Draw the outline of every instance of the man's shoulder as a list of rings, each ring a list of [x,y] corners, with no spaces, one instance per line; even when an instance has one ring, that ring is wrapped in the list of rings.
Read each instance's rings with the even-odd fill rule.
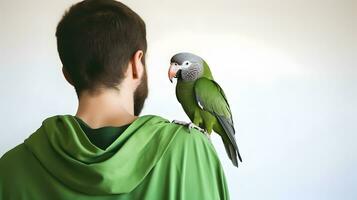
[[[154,135],[156,145],[159,147],[165,146],[163,157],[160,159],[160,163],[165,163],[174,166],[185,164],[191,165],[193,163],[201,163],[208,168],[215,169],[221,168],[221,164],[215,149],[209,138],[202,132],[194,128],[189,129],[187,125],[183,125],[171,122],[171,121],[163,117],[156,115],[146,115],[141,118],[142,121],[147,122],[145,126],[142,126],[145,137],[147,137],[148,131]],[[168,145],[161,145],[166,144]]]
[[[23,169],[27,162],[30,158],[29,152],[27,150],[23,142],[15,147],[4,154],[0,159],[0,177],[6,176],[6,174],[11,174],[9,173],[15,171],[18,173]]]
[[[171,126],[177,127],[176,138],[176,143],[179,143],[189,145],[189,144],[194,145],[201,145],[205,146],[212,147],[212,145],[208,137],[202,132],[194,128],[189,129],[187,126],[183,125],[175,124],[176,123],[171,123]]]
[[[206,145],[212,145],[210,141],[206,135],[202,132],[194,128],[190,129],[189,130],[188,126],[175,123],[172,122],[166,118],[163,117],[158,115],[144,115],[146,116],[142,116],[142,118],[151,118],[151,126],[155,126],[163,128],[165,128],[161,130],[166,131],[171,133],[168,134],[175,134],[175,143],[181,143],[179,142],[185,143],[189,142],[190,143],[203,143]]]
[[[165,153],[158,163],[155,170],[160,172],[161,176],[165,177],[169,180],[176,180],[182,186],[185,191],[184,198],[187,199],[229,199],[228,190],[225,177],[221,163],[210,139],[203,133],[193,128],[191,130],[186,126],[173,123],[168,123],[166,126],[175,131],[167,133],[175,135]],[[205,184],[205,187],[199,187]]]
[[[1,156],[0,161],[0,167],[2,167],[4,165],[11,165],[20,161],[20,159],[25,158],[28,153],[24,144],[25,143],[20,143],[22,144],[18,144],[18,145],[11,149]]]
[[[170,122],[165,125],[171,132],[167,134],[174,134],[174,138],[171,142],[170,146],[167,153],[170,157],[177,156],[187,156],[187,159],[200,160],[209,160],[214,162],[215,164],[220,165],[218,157],[214,147],[210,139],[202,132],[194,128],[190,129],[186,126]]]

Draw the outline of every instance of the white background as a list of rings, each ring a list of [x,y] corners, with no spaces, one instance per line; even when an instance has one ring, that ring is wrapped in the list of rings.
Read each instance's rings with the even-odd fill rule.
[[[170,84],[167,75],[170,56],[181,51],[189,51],[202,56],[209,64],[216,80],[224,89],[230,103],[236,126],[238,143],[244,160],[238,169],[232,166],[218,137],[213,139],[225,171],[232,199],[270,199],[274,200],[311,199],[357,199],[357,149],[356,145],[357,135],[357,65],[357,1],[351,0],[226,0],[214,1],[194,0],[166,1],[162,0],[138,1],[126,0],[126,4],[146,20],[149,48],[147,64],[150,92],[143,114],[158,114],[170,120],[175,119],[188,120],[175,97],[174,84]],[[55,28],[65,10],[76,1],[54,0],[0,0],[0,120],[1,124],[0,139],[0,155],[20,143],[39,127],[45,118],[59,114],[75,114],[77,103],[75,92],[62,76],[61,64],[56,51]]]

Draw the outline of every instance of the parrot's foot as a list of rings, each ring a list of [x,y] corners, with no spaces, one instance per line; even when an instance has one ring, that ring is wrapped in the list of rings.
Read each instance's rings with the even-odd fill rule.
[[[191,122],[186,122],[177,120],[173,120],[172,123],[173,123],[181,125],[188,127],[190,132],[191,132],[191,128],[192,130],[193,128],[203,133],[207,132],[206,131],[198,126]]]

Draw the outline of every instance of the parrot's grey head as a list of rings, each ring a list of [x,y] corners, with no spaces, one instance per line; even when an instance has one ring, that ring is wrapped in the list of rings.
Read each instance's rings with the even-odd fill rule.
[[[182,80],[185,81],[193,81],[201,77],[203,73],[204,68],[203,65],[204,62],[202,58],[198,56],[191,53],[183,52],[185,53],[180,53],[176,54],[171,58],[170,63],[170,67],[168,73],[169,78],[172,83],[172,78],[177,78]]]

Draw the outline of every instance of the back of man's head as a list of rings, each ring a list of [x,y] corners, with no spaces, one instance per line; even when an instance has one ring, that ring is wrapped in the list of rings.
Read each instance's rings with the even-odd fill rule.
[[[63,65],[76,90],[78,96],[82,91],[86,90],[90,92],[94,92],[99,88],[114,88],[119,85],[121,81],[124,77],[124,73],[127,68],[129,61],[137,50],[141,50],[145,53],[147,49],[146,30],[144,21],[133,11],[122,3],[112,0],[85,0],[72,6],[64,15],[57,27],[56,34],[58,52]],[[145,58],[143,55],[142,61],[145,66]]]

